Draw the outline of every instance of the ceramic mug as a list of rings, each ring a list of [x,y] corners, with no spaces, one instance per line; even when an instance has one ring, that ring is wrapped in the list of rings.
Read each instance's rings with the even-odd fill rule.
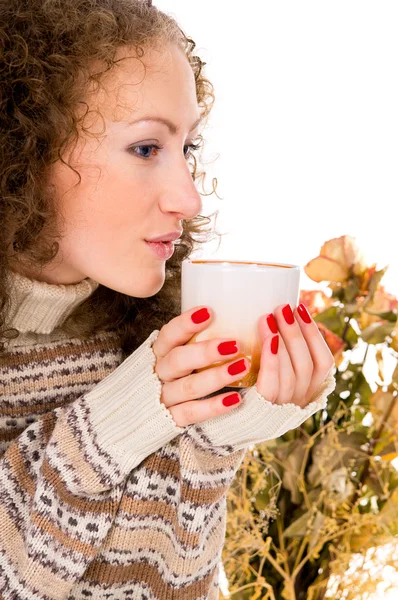
[[[182,261],[181,300],[181,313],[200,305],[208,306],[213,312],[213,317],[207,328],[192,337],[188,344],[219,337],[239,340],[241,347],[240,355],[245,356],[251,361],[251,370],[242,378],[228,385],[239,388],[255,385],[260,366],[261,350],[261,343],[258,332],[258,321],[261,316],[272,312],[280,305],[289,303],[292,309],[296,308],[299,296],[300,267],[296,265],[260,262],[224,260],[189,260]],[[193,372],[199,372],[231,360],[221,360],[204,369],[198,369]]]

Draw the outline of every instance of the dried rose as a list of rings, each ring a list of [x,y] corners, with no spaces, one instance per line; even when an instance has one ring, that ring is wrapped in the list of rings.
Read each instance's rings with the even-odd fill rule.
[[[345,282],[350,276],[351,270],[356,275],[360,275],[367,269],[361,252],[357,246],[353,237],[346,235],[338,238],[334,238],[324,243],[321,249],[319,256],[309,262],[304,268],[307,275],[316,282],[327,281],[341,283]]]

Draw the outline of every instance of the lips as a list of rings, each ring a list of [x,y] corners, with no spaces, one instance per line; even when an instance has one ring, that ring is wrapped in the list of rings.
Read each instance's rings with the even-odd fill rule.
[[[180,238],[182,233],[182,231],[176,231],[172,232],[166,233],[153,238],[144,240],[150,243],[156,243],[161,242],[165,243],[174,241]]]
[[[163,260],[168,260],[173,255],[174,251],[174,245],[173,241],[165,242],[150,242],[146,241],[146,244],[151,248],[152,252],[154,252],[157,257]]]

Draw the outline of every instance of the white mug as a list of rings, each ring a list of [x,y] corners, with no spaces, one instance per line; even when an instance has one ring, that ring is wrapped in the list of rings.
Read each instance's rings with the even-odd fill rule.
[[[261,342],[258,332],[258,321],[261,316],[272,312],[280,305],[289,303],[292,309],[296,308],[299,296],[300,266],[287,264],[224,260],[189,259],[182,262],[181,299],[181,313],[200,305],[208,306],[213,312],[213,317],[207,328],[192,337],[188,344],[218,337],[234,339],[240,342],[241,348],[240,354],[248,357],[251,362],[250,371],[241,379],[229,384],[229,387],[248,387],[256,383],[260,366],[261,350]],[[228,358],[194,372],[198,372],[232,360]]]

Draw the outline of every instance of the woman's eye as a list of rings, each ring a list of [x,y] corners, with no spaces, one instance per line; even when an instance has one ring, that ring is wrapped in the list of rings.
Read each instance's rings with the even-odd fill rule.
[[[187,159],[192,153],[193,152],[199,149],[199,144],[195,144],[191,143],[193,144],[188,144],[184,146],[184,154]]]
[[[140,145],[129,149],[138,156],[145,159],[152,157],[150,156],[155,156],[160,149],[160,147],[155,145]]]
[[[130,149],[128,150],[140,158],[147,159],[157,156],[158,152],[163,148],[163,146],[152,144],[143,144],[128,148]],[[185,144],[184,147],[184,154],[185,158],[189,158],[193,152],[199,148],[199,145],[193,144]]]

